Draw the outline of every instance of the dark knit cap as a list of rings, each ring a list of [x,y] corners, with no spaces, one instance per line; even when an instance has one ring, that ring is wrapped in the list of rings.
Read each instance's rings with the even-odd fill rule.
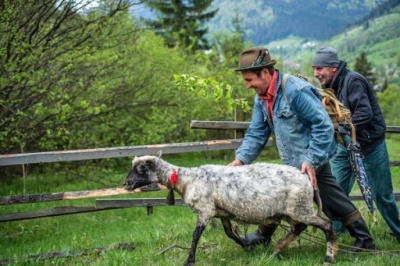
[[[318,50],[315,54],[312,60],[312,67],[338,67],[340,63],[336,50],[330,47],[323,47]]]

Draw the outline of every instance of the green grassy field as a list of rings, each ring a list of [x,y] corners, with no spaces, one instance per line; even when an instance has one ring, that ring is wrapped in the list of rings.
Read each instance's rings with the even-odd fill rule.
[[[187,207],[173,206],[169,207],[154,207],[153,215],[147,215],[146,207],[120,209],[57,217],[0,223],[0,259],[12,259],[8,264],[4,261],[0,264],[11,265],[157,265],[182,265],[186,259],[196,221],[196,215]],[[259,247],[252,251],[247,252],[225,236],[221,223],[217,220],[214,226],[208,226],[200,239],[196,265],[321,265],[325,254],[325,245],[321,232],[309,229],[279,257],[266,261],[272,253],[273,245],[267,248]],[[336,265],[399,265],[400,255],[400,244],[389,234],[386,224],[377,213],[378,223],[374,224],[363,201],[355,201],[368,224],[380,251],[377,255],[340,253],[337,257]],[[131,162],[127,158],[127,169],[107,171],[101,169],[86,180],[63,182],[60,176],[28,176],[25,187],[27,194],[72,191],[121,186]],[[33,204],[23,204],[11,206],[1,206],[0,213],[2,214],[20,211],[43,210],[63,206],[95,206],[95,199],[86,199]],[[166,160],[181,166],[194,166],[210,162],[206,157],[194,155],[186,159],[181,156],[165,156]],[[22,181],[18,180],[13,184],[0,186],[0,195],[22,194]],[[143,198],[166,197],[167,191],[158,191],[120,196],[117,198],[126,198],[139,197]],[[76,254],[70,257],[51,259],[42,259],[38,258],[28,259],[29,255],[46,254],[59,251],[66,256],[69,252]],[[135,245],[134,250],[112,249],[98,253],[95,248],[106,247],[117,243],[131,243]],[[388,139],[391,160],[400,160],[400,145]],[[400,167],[392,167],[393,179],[395,191],[400,191]],[[338,239],[342,248],[352,244],[352,237],[343,236]],[[285,233],[281,227],[274,236],[274,242]],[[238,226],[243,233],[252,231],[254,227]],[[102,185],[92,183],[87,180],[100,179],[104,181]],[[213,163],[228,163],[232,158],[221,160],[212,160]],[[352,194],[359,194],[358,187],[354,187]],[[84,250],[89,250],[88,254],[77,256]],[[175,245],[178,246],[164,250]]]

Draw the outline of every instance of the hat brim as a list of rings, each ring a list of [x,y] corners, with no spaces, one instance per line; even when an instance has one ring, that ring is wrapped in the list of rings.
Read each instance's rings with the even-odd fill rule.
[[[254,70],[268,67],[272,66],[276,64],[276,60],[271,60],[271,62],[267,64],[254,66],[244,66],[234,69],[234,71],[239,71]]]

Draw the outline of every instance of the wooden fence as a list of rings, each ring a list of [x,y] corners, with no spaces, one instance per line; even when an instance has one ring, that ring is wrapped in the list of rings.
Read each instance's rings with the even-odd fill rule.
[[[155,154],[162,149],[163,154],[171,154],[203,151],[228,150],[237,149],[240,145],[243,139],[230,139],[228,140],[218,140],[194,142],[123,147],[101,148],[80,150],[58,151],[17,154],[8,154],[0,155],[0,166],[72,161],[126,157],[131,157],[150,154]],[[72,214],[130,207],[146,207],[150,215],[153,206],[166,206],[165,199],[152,198],[154,199],[96,199],[96,206],[82,207],[60,207],[47,210],[6,214],[0,214],[0,222],[4,222],[37,218]],[[138,189],[130,193],[122,188],[108,188],[108,189],[85,191],[68,192],[32,195],[10,195],[0,197],[0,205],[20,204],[62,200],[70,200],[86,198],[101,197],[142,192],[143,190]],[[249,127],[249,122],[213,121],[191,121],[191,128],[196,129],[236,130],[242,133]],[[392,133],[400,133],[400,127],[387,127],[387,132]],[[360,200],[363,198],[359,195],[351,196],[353,200]],[[181,199],[176,199],[176,205],[180,206],[184,205]],[[395,192],[396,199],[400,201],[400,192]],[[392,165],[400,165],[400,162],[392,162]],[[272,145],[272,141],[268,141],[267,146]],[[155,189],[166,189],[160,186]]]

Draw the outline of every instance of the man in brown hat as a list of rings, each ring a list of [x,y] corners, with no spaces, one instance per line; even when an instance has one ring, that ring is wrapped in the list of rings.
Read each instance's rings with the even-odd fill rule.
[[[346,195],[335,179],[331,172],[329,160],[334,154],[336,149],[333,125],[321,101],[319,92],[313,85],[299,78],[290,75],[286,77],[275,68],[276,61],[271,59],[268,49],[261,47],[254,47],[242,52],[239,57],[239,67],[234,71],[240,71],[244,80],[247,89],[254,89],[256,93],[255,97],[251,123],[244,137],[243,142],[236,152],[235,160],[230,163],[233,167],[252,163],[264,148],[271,134],[274,134],[281,159],[284,164],[296,167],[302,172],[308,174],[312,186],[319,189],[324,213],[332,220],[337,220],[342,222],[356,240],[351,251],[356,252],[363,249],[370,250],[375,250],[375,244],[365,223],[360,213]],[[278,225],[270,226],[259,226],[259,229],[243,238],[251,245],[262,244],[267,245]]]

